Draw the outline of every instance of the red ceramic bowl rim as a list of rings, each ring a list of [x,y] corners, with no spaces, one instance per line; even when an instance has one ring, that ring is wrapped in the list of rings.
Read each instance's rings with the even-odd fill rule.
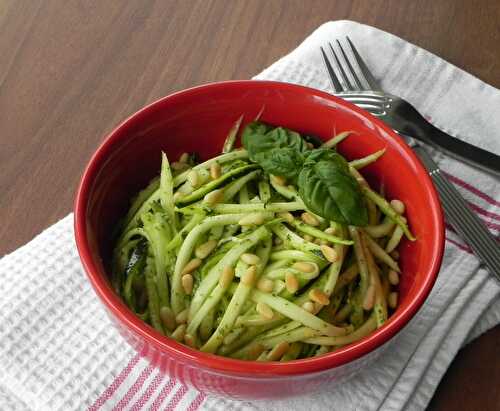
[[[183,90],[162,98],[141,109],[123,122],[109,134],[91,158],[83,174],[75,200],[74,217],[75,238],[81,261],[95,291],[108,310],[128,329],[139,335],[147,342],[166,354],[170,354],[175,358],[226,374],[251,375],[255,378],[276,375],[294,375],[326,370],[352,361],[374,350],[386,342],[405,326],[423,304],[436,280],[444,250],[444,227],[443,216],[437,193],[426,171],[410,148],[397,138],[393,140],[412,162],[419,175],[419,182],[425,186],[425,190],[429,193],[434,232],[437,246],[433,251],[429,269],[417,294],[404,310],[394,314],[385,325],[364,339],[323,356],[297,360],[285,363],[275,362],[269,363],[231,359],[194,350],[162,335],[134,315],[111,289],[101,274],[91,255],[86,229],[87,209],[91,186],[103,162],[109,154],[114,142],[119,139],[123,128],[139,123],[157,105],[166,100],[175,100],[183,96],[198,92],[201,89],[209,90],[221,87],[252,87],[257,83],[271,88],[305,93],[327,99],[344,106],[373,122],[391,137],[395,136],[394,132],[382,122],[355,106],[336,97],[318,90],[293,84],[270,81],[240,80],[211,83]]]

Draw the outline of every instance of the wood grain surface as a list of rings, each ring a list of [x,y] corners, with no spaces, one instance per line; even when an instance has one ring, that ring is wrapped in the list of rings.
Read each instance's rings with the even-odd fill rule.
[[[438,55],[496,87],[500,87],[500,2],[496,0],[405,0],[383,1],[316,0],[154,1],[150,0],[130,1],[2,0],[0,6],[0,256],[12,251],[71,211],[75,190],[81,173],[90,156],[105,135],[119,122],[147,103],[177,90],[210,81],[249,78],[295,47],[320,24],[328,20],[349,19],[369,24],[398,35]],[[437,389],[429,410],[500,410],[500,326],[471,343],[459,353]]]

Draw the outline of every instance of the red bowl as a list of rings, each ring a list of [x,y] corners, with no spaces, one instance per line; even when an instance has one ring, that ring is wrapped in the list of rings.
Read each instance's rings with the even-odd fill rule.
[[[425,301],[436,279],[442,258],[444,243],[443,215],[435,189],[423,166],[408,146],[389,128],[377,119],[343,100],[317,90],[285,83],[262,81],[230,81],[199,86],[170,95],[144,108],[126,120],[108,136],[92,157],[83,175],[75,202],[75,237],[80,257],[92,286],[106,308],[113,322],[131,345],[153,364],[179,380],[203,391],[222,394],[237,398],[272,398],[313,392],[331,381],[341,381],[377,356],[381,347],[408,323]],[[109,282],[106,268],[112,246],[111,235],[117,221],[126,211],[131,197],[160,171],[160,151],[165,151],[171,160],[177,159],[182,152],[197,152],[205,160],[220,152],[225,135],[235,120],[244,112],[246,121],[253,119],[264,106],[262,120],[326,139],[344,130],[357,132],[339,145],[339,151],[349,159],[361,157],[385,147],[386,154],[375,163],[363,169],[363,174],[375,186],[384,185],[388,198],[400,198],[406,204],[409,223],[418,240],[414,242],[403,241],[400,248],[402,270],[399,307],[385,325],[364,339],[323,356],[283,363],[270,363],[239,361],[196,351],[163,336],[135,316],[114,292]]]

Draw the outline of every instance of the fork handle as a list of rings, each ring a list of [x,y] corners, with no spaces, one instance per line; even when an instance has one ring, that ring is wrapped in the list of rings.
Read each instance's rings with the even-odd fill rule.
[[[437,165],[422,147],[415,145],[414,149],[428,171],[440,196],[446,218],[479,258],[488,268],[493,275],[500,281],[500,245],[483,223],[471,209],[461,195],[442,173]]]
[[[457,158],[470,165],[488,173],[492,174],[498,179],[500,179],[500,156],[451,136],[436,127],[426,120],[416,109],[409,105],[400,108],[401,113],[396,110],[395,114],[399,117],[400,122],[403,122],[404,126],[399,128],[402,132],[428,144],[445,152],[451,156]]]

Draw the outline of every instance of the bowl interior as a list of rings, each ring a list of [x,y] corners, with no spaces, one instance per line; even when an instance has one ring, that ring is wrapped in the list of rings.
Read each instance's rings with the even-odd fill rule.
[[[106,276],[105,268],[112,247],[111,236],[118,219],[124,215],[133,196],[160,172],[160,151],[165,151],[172,162],[184,152],[196,152],[203,160],[219,154],[227,133],[236,119],[244,113],[244,122],[250,121],[263,109],[261,120],[327,139],[335,133],[351,130],[355,133],[339,145],[339,151],[348,159],[355,159],[385,148],[386,154],[375,163],[363,169],[362,173],[375,188],[384,187],[387,199],[398,198],[405,202],[410,226],[419,241],[411,242],[404,239],[400,247],[402,275],[400,286],[400,305],[389,323],[405,313],[416,311],[416,300],[425,298],[435,278],[442,254],[442,216],[435,192],[423,168],[410,150],[400,141],[398,136],[381,123],[358,109],[324,93],[283,83],[246,81],[213,84],[184,91],[161,100],[137,113],[117,128],[96,153],[85,174],[76,207],[77,220],[83,217],[85,228],[85,241],[92,267],[84,263],[88,271],[93,269],[93,275]],[[109,285],[107,292],[113,293]]]

